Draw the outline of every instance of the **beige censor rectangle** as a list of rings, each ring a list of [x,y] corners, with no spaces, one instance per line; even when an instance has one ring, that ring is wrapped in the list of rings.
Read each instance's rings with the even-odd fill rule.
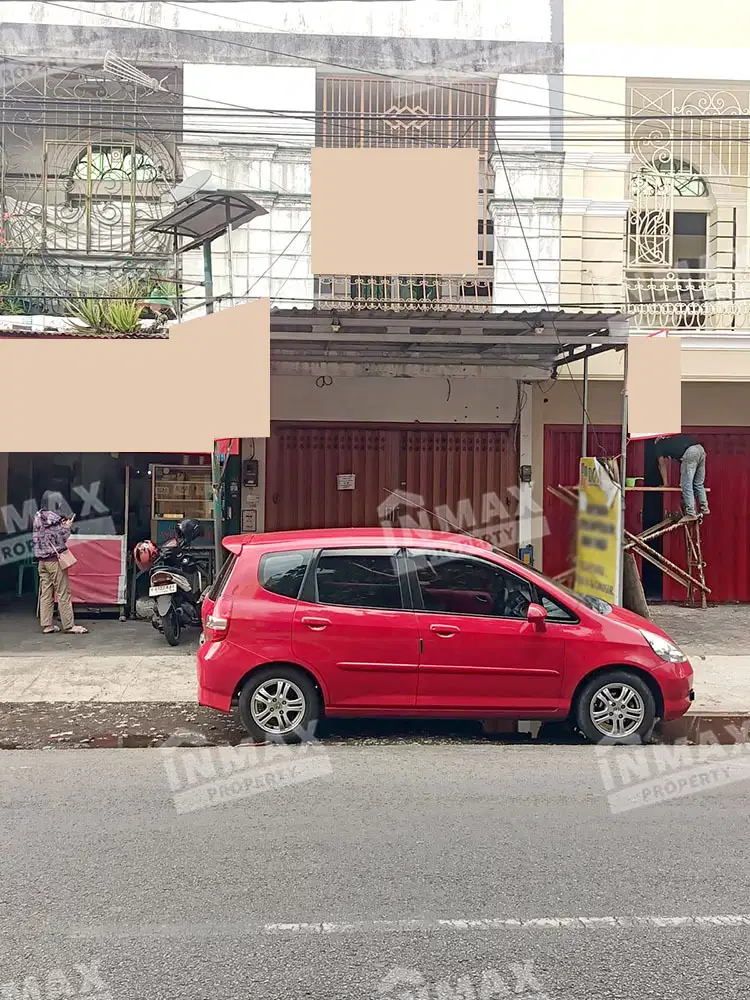
[[[167,340],[133,340],[73,337],[0,339],[0,369],[4,383],[0,398],[0,452],[126,452],[209,453],[216,439],[270,436],[270,303],[266,298],[172,326]]]
[[[311,192],[311,256],[314,275],[476,275],[478,266],[478,150],[469,148],[427,149],[339,149],[318,148],[312,149]]]
[[[672,336],[662,337],[631,336],[628,340],[628,430],[631,437],[646,438],[680,433],[682,426],[681,401],[681,338]]]

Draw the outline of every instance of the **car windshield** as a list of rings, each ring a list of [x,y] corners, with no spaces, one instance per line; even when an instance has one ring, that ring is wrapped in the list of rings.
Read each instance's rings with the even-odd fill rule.
[[[540,585],[552,585],[561,590],[572,599],[582,603],[595,612],[604,615],[610,614],[612,610],[612,605],[602,599],[592,596],[579,593],[564,585],[557,581],[552,580],[544,574],[513,556],[507,553],[502,554],[522,566],[528,571],[540,579]]]

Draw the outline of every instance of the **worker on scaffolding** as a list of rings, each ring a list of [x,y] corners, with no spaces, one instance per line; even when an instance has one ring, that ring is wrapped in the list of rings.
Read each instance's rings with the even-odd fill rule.
[[[682,521],[690,521],[710,513],[705,486],[706,453],[704,447],[691,436],[685,434],[669,435],[655,438],[657,462],[663,486],[669,486],[667,466],[667,459],[680,463],[680,485],[682,493]]]

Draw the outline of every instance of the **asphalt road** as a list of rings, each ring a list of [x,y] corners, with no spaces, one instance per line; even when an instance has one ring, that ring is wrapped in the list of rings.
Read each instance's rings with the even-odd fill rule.
[[[255,749],[191,750],[8,751],[0,757],[0,996],[14,996],[6,984],[36,979],[19,997],[206,998],[225,1000],[341,1000],[392,997],[402,1000],[488,1000],[499,997],[723,999],[744,994],[748,979],[750,920],[747,893],[747,779],[614,816],[598,750],[586,746],[408,745],[326,746],[300,757],[264,757]],[[662,787],[682,771],[659,776],[654,757],[636,756],[628,759]]]

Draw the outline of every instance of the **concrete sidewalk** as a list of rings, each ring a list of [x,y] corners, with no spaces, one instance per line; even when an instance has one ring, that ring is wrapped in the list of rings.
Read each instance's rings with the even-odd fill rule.
[[[90,712],[118,711],[120,705],[129,717],[132,713],[162,711],[169,706],[188,713],[196,711],[197,683],[195,657],[197,630],[190,630],[181,645],[173,649],[148,623],[99,617],[79,618],[91,631],[85,636],[41,635],[31,610],[0,610],[0,706],[13,713],[13,706],[39,706],[38,711],[70,713],[75,706],[90,706]],[[750,606],[731,606],[705,610],[677,607],[652,607],[652,620],[670,634],[689,656],[694,667],[696,699],[686,717],[661,727],[661,738],[669,742],[684,738],[695,741],[708,734],[717,734],[721,742],[735,740],[738,728],[750,734]],[[500,734],[520,731],[518,724],[491,719],[485,731]]]
[[[148,623],[135,621],[97,620],[86,622],[91,631],[85,636],[41,635],[32,621],[3,618],[0,634],[0,703],[61,703],[82,702],[105,703],[195,703],[197,691],[195,655],[197,632],[191,631],[182,645],[172,649]],[[750,715],[750,607],[716,607],[705,611],[675,607],[653,608],[653,620],[676,640],[690,657],[695,670],[696,699],[689,714]]]

